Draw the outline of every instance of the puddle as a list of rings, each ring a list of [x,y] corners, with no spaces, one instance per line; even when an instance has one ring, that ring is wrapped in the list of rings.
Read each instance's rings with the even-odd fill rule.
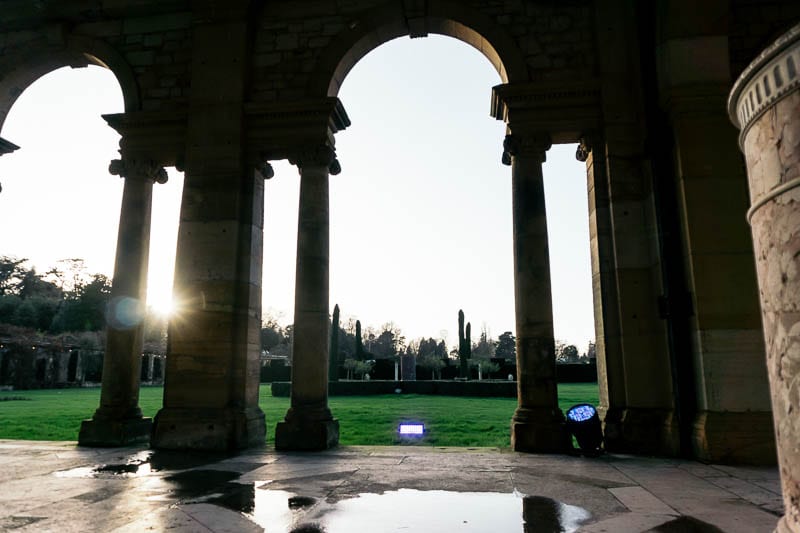
[[[189,453],[170,451],[144,451],[128,457],[125,463],[113,463],[82,467],[56,472],[52,475],[64,478],[102,478],[107,479],[141,477],[147,476],[154,472],[178,470],[183,470],[217,462],[222,458],[229,457],[229,454]],[[239,473],[233,476],[238,477]]]
[[[68,470],[54,472],[53,476],[64,478],[98,478],[103,479],[124,478],[141,477],[149,475],[152,471],[150,463],[150,453],[145,452],[130,457],[126,463],[116,464],[103,464],[92,466],[75,468]]]
[[[376,494],[365,494],[331,503],[285,491],[264,489],[267,483],[252,484],[227,483],[241,487],[228,493],[221,491],[181,504],[206,503],[218,505],[243,513],[246,517],[271,533],[299,533],[303,532],[348,533],[383,531],[391,532],[400,531],[427,532],[456,531],[460,532],[515,531],[544,533],[576,531],[591,515],[584,509],[539,496],[528,496],[518,493],[496,493],[454,492],[437,490],[425,491],[403,489]]]

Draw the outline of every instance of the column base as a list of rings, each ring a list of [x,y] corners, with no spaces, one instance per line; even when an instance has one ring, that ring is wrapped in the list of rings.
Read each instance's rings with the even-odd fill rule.
[[[606,414],[604,422],[605,429],[604,438],[605,447],[606,451],[644,455],[678,456],[680,448],[679,430],[676,418],[672,410],[648,408],[628,408],[624,409],[610,408]]]
[[[571,448],[571,443],[561,411],[547,408],[536,409],[526,408],[522,409],[518,408],[511,420],[511,448],[515,451],[531,453],[568,453]]]
[[[337,419],[321,420],[301,420],[293,418],[278,423],[276,428],[275,441],[275,450],[296,451],[303,451],[326,450],[337,446],[339,439],[339,423]]]
[[[264,413],[257,407],[242,410],[190,408],[162,408],[154,419],[153,434],[150,447],[159,449],[225,451],[265,445],[266,426]]]
[[[694,421],[693,434],[693,445],[695,457],[704,461],[727,464],[772,465],[777,464],[777,457],[772,412],[720,412],[706,411],[698,414]]]
[[[99,447],[117,447],[149,442],[152,428],[152,419],[143,417],[123,419],[90,419],[82,421],[79,433],[78,446]]]

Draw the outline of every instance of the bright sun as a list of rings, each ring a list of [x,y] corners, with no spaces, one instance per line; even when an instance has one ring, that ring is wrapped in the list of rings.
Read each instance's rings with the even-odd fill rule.
[[[163,317],[170,317],[173,313],[175,309],[174,303],[171,298],[160,300],[153,300],[148,302],[148,306],[157,314]]]

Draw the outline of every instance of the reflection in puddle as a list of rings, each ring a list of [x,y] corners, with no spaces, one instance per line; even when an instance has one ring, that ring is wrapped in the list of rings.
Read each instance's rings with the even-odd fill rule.
[[[125,464],[103,464],[90,467],[80,467],[62,471],[54,472],[53,476],[64,478],[125,478],[146,476],[152,473],[150,462],[151,455],[148,451],[131,456]]]
[[[55,477],[70,478],[124,478],[148,476],[152,473],[161,471],[182,470],[198,467],[207,464],[217,462],[222,458],[227,458],[231,454],[207,453],[190,453],[171,451],[144,451],[129,456],[125,463],[115,464],[103,464],[92,466],[80,467],[54,473]]]
[[[521,494],[487,493],[463,493],[437,490],[427,491],[404,489],[377,494],[362,494],[354,498],[328,503],[285,491],[261,489],[265,484],[243,485],[234,494],[216,493],[183,504],[200,503],[212,503],[240,512],[271,533],[299,533],[303,531],[317,531],[327,533],[349,533],[383,531],[441,532],[446,531],[472,532],[501,531],[521,531],[528,533],[573,532],[590,517],[590,513],[584,509],[539,496],[525,496]],[[249,492],[253,499],[241,498]],[[228,487],[238,484],[229,482]],[[245,491],[245,486],[254,492]]]

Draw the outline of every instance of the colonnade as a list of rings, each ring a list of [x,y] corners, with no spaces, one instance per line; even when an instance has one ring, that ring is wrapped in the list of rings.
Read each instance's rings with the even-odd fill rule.
[[[111,163],[110,172],[125,178],[101,402],[92,419],[82,423],[79,441],[82,445],[113,446],[148,440],[158,448],[235,449],[264,442],[264,417],[258,406],[258,370],[255,366],[260,318],[260,285],[263,214],[263,180],[269,163],[261,163],[258,172],[241,160],[229,175],[242,176],[243,188],[238,191],[213,185],[218,178],[206,173],[211,164],[198,154],[187,162],[176,264],[175,296],[178,310],[170,325],[170,339],[166,370],[164,406],[154,422],[142,416],[138,402],[150,224],[152,184],[167,180],[163,165],[184,163],[164,150],[142,148],[153,140],[186,134],[171,122],[170,135],[152,130],[165,127],[164,120],[143,113],[106,117],[122,134],[122,159]],[[327,404],[329,307],[329,176],[341,171],[333,146],[333,134],[350,123],[337,99],[329,99],[315,124],[294,124],[292,130],[306,133],[276,142],[267,141],[257,160],[284,155],[299,169],[300,183],[291,406],[275,432],[277,449],[324,449],[337,445],[340,429]],[[525,132],[518,128],[505,139],[503,161],[511,166],[512,179],[519,405],[510,424],[513,449],[528,451],[561,451],[565,445],[564,418],[557,405],[552,311],[542,166],[551,136],[541,131]],[[242,343],[230,343],[230,334],[242,335]]]

